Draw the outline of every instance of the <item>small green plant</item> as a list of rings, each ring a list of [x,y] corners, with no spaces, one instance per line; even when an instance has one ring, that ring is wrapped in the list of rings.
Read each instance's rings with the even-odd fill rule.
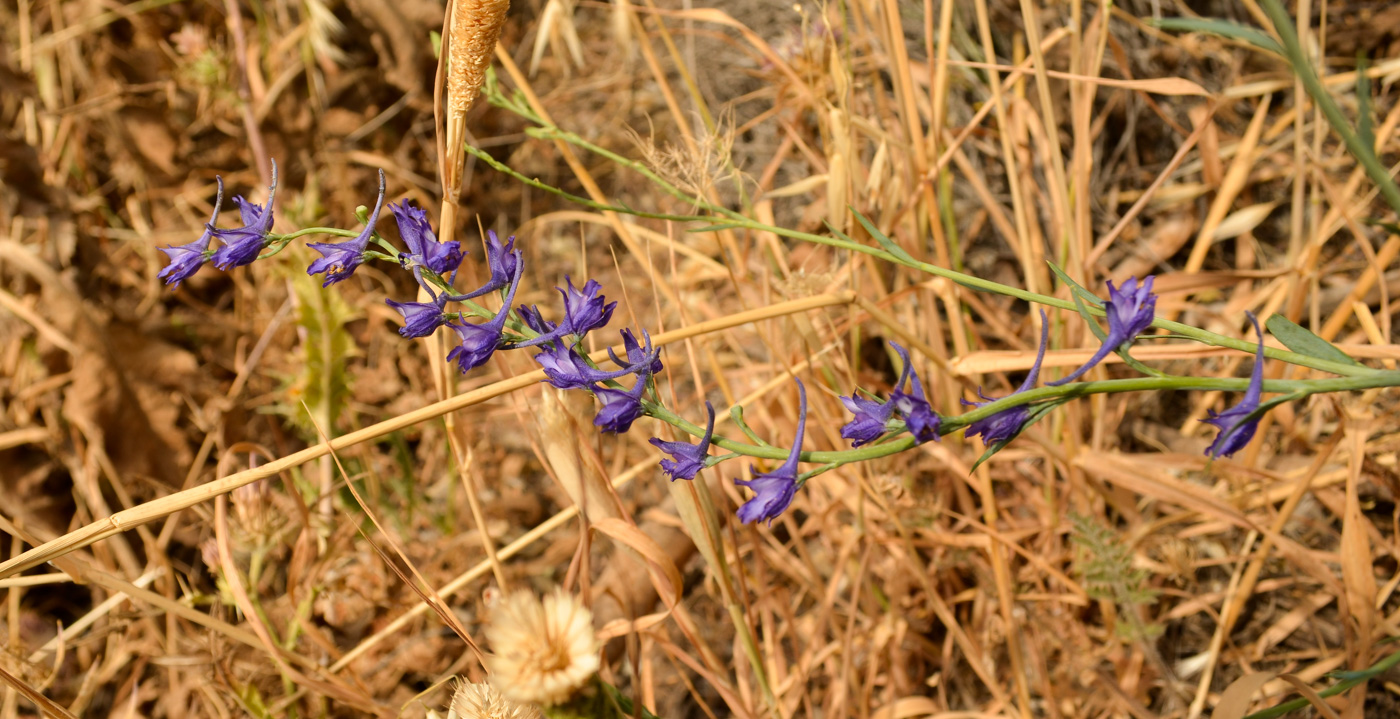
[[[1076,549],[1074,569],[1090,598],[1114,603],[1119,616],[1114,627],[1115,634],[1126,641],[1139,641],[1154,638],[1162,633],[1162,626],[1142,621],[1139,606],[1155,604],[1159,592],[1148,586],[1150,574],[1146,569],[1132,567],[1132,551],[1112,529],[1103,525],[1091,517],[1074,514],[1070,517],[1073,527],[1071,540]]]

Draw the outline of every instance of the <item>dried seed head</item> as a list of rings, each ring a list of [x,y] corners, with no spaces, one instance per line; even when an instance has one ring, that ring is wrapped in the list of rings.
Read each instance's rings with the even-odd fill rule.
[[[448,51],[448,124],[465,114],[472,105],[483,82],[509,7],[509,0],[454,0],[450,28],[451,36]]]
[[[599,668],[601,647],[592,624],[592,613],[573,596],[559,589],[539,600],[529,591],[516,592],[503,599],[493,608],[486,634],[495,653],[486,662],[492,684],[507,700],[553,705],[566,702],[586,684]]]
[[[462,682],[458,684],[449,708],[448,719],[541,719],[542,715],[538,707],[530,704],[523,704],[506,699],[490,685]]]

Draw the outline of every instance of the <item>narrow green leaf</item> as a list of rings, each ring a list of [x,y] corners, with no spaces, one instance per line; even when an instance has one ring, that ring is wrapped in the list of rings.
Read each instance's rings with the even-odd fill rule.
[[[1082,296],[1087,301],[1097,307],[1102,307],[1105,301],[1085,288],[1073,279],[1066,273],[1055,262],[1047,260],[1047,264],[1055,275],[1065,284],[1071,288],[1072,295],[1078,297]]]
[[[1370,79],[1367,74],[1368,63],[1365,54],[1358,50],[1357,57],[1357,76],[1356,91],[1358,106],[1358,119],[1357,134],[1362,143],[1368,148],[1375,148],[1375,143],[1372,116]]]
[[[887,252],[906,263],[913,263],[917,261],[906,251],[878,229],[869,219],[852,206],[850,210],[861,224]]]
[[[1089,311],[1080,295],[1072,292],[1072,298],[1081,317],[1094,335],[1101,341],[1106,340],[1107,334],[1099,325]]]
[[[1269,331],[1292,351],[1319,359],[1343,363],[1355,366],[1363,366],[1338,348],[1307,329],[1296,324],[1279,314],[1274,314],[1267,321],[1266,325]]]
[[[1164,30],[1176,32],[1206,33],[1246,42],[1267,51],[1282,55],[1285,51],[1273,38],[1263,31],[1257,28],[1217,18],[1162,18],[1148,23]]]
[[[1126,346],[1115,351],[1122,358],[1125,364],[1144,375],[1156,377],[1165,377],[1169,374],[1148,366],[1137,360],[1130,355]]]
[[[1363,218],[1362,222],[1368,225],[1382,228],[1392,234],[1400,235],[1400,224],[1393,223],[1371,218]]]

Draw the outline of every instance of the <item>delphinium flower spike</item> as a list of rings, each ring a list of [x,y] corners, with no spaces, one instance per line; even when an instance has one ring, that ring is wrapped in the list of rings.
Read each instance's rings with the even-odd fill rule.
[[[636,374],[637,380],[632,390],[622,390],[606,387],[593,387],[594,394],[603,405],[595,419],[595,425],[610,433],[626,433],[636,419],[644,415],[645,411],[641,403],[641,398],[653,374],[663,369],[659,358],[660,350],[653,350],[649,335],[643,330],[646,347],[639,346],[629,330],[621,330],[629,355],[635,361],[627,368]]]
[[[410,269],[416,266],[425,267],[440,275],[446,275],[458,268],[464,256],[458,241],[439,242],[428,221],[426,211],[406,200],[398,205],[391,203],[389,208],[397,223],[400,235],[410,252],[400,253],[399,260],[402,266]],[[492,290],[508,284],[508,280]]]
[[[177,289],[183,281],[194,275],[209,257],[209,245],[215,231],[215,226],[220,210],[223,192],[223,185],[221,177],[216,177],[217,193],[211,216],[201,236],[194,242],[180,246],[169,246],[158,249],[168,255],[170,263],[157,274],[158,278],[163,279],[172,289]]]
[[[737,515],[744,524],[767,519],[769,523],[787,509],[793,499],[797,485],[799,460],[804,436],[807,407],[805,388],[800,380],[796,380],[799,393],[799,415],[795,441],[788,459],[772,472],[759,474],[756,467],[750,469],[756,473],[753,481],[735,480],[735,484],[753,489],[756,495],[739,508]]]
[[[357,236],[349,241],[338,243],[308,243],[308,247],[324,255],[310,264],[307,271],[308,275],[326,273],[323,288],[350,277],[362,262],[370,239],[373,235],[385,197],[385,176],[382,168],[379,172],[379,183],[378,198],[373,211],[368,218],[364,230]]]
[[[451,321],[446,325],[456,331],[462,342],[448,354],[447,361],[458,361],[460,370],[464,373],[485,363],[500,345],[505,321],[509,313],[523,270],[520,264],[517,251],[515,258],[515,272],[500,310],[494,318],[481,324],[461,324]]]
[[[674,459],[663,459],[660,463],[663,472],[670,475],[672,481],[679,479],[692,480],[704,466],[713,435],[715,420],[715,410],[708,400],[706,406],[708,418],[705,430],[697,446],[686,442],[670,442],[652,437],[649,442],[666,453],[671,455]]]
[[[1152,324],[1157,296],[1152,293],[1153,276],[1147,276],[1140,285],[1135,277],[1128,280],[1119,288],[1115,288],[1111,281],[1107,282],[1110,298],[1104,304],[1109,330],[1099,350],[1083,365],[1066,377],[1046,383],[1050,386],[1059,386],[1076,380],[1105,358],[1110,353],[1131,342]]]
[[[984,443],[989,446],[1012,439],[1021,432],[1031,415],[1031,407],[1027,405],[1019,405],[974,422],[967,427],[966,437],[981,435]],[[1013,395],[1034,388],[1046,349],[1048,338],[1048,319],[1045,312],[1041,310],[1042,329],[1040,343],[1036,359],[1026,378]],[[984,402],[961,400],[964,406],[981,407],[1003,398],[987,397],[979,387],[978,394]]]
[[[1259,408],[1261,400],[1264,358],[1263,332],[1254,313],[1247,313],[1256,331],[1259,342],[1256,359],[1245,395],[1239,404],[1218,414],[1213,410],[1208,410],[1209,417],[1200,421],[1219,427],[1220,433],[1204,453],[1213,459],[1221,457],[1229,457],[1245,447],[1257,431],[1260,418],[1245,419]]]
[[[214,231],[214,236],[224,243],[213,255],[211,260],[218,269],[225,270],[249,264],[255,261],[267,243],[267,235],[271,231],[274,220],[273,208],[278,182],[277,163],[273,159],[271,182],[266,208],[246,200],[241,196],[236,196],[233,201],[239,206],[243,227]]]

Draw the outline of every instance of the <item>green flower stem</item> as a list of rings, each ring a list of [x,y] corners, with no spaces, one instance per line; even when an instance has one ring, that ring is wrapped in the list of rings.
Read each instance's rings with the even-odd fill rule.
[[[1251,380],[1240,378],[1153,377],[1136,378],[1074,383],[1058,387],[1041,387],[1014,394],[958,416],[942,418],[940,434],[946,436],[975,422],[1016,406],[1053,400],[1063,400],[1098,394],[1147,391],[1246,391]],[[1299,399],[1314,394],[1400,386],[1400,371],[1377,371],[1366,375],[1308,380],[1264,380],[1263,392],[1296,395]],[[908,450],[918,443],[910,436],[904,436],[894,440],[843,451],[810,451],[801,453],[801,461],[833,466],[821,470],[892,455]],[[711,444],[739,455],[774,460],[785,460],[791,451],[781,447],[751,445],[714,434]],[[672,425],[696,437],[704,435],[704,428],[688,421],[657,403],[647,400],[642,403],[648,415]]]
[[[714,205],[701,198],[690,196],[658,176],[640,163],[629,160],[552,125],[542,124],[532,135],[564,140],[640,173],[669,194],[719,217],[710,217],[639,212],[623,206],[611,206],[573,195],[526,177],[472,147],[466,150],[493,167],[529,185],[593,209],[623,213],[641,217],[686,222],[723,220],[722,223],[699,229],[744,228],[861,253],[948,279],[971,289],[994,293],[1065,310],[1078,311],[1073,302],[986,280],[845,239],[802,232],[758,222],[736,211]],[[1374,373],[1378,370],[1317,358],[1287,350],[1265,347],[1265,355],[1270,358],[1342,376],[1362,376]],[[1256,352],[1257,344],[1159,318],[1151,325],[1210,346],[1230,348],[1252,353]],[[1090,306],[1087,311],[1096,316],[1105,316],[1102,307]]]
[[[1374,183],[1385,200],[1396,212],[1400,214],[1400,188],[1390,174],[1386,166],[1354,130],[1330,94],[1320,81],[1302,48],[1291,19],[1279,0],[1261,0],[1262,9],[1269,17],[1282,42],[1284,50],[1294,72],[1302,82],[1306,90],[1326,117],[1328,122],[1341,138],[1352,156],[1360,163]]]
[[[497,160],[484,151],[467,144],[465,148],[467,152],[496,170],[512,177],[524,184],[534,188],[560,197],[570,202],[592,209],[605,212],[617,212],[650,219],[666,220],[678,222],[693,222],[706,219],[695,215],[684,215],[644,212],[620,206],[614,206],[596,202],[588,198],[572,194],[520,173]]]
[[[310,228],[305,228],[284,234],[269,233],[268,238],[277,241],[289,241],[304,236],[312,234],[326,234],[352,238],[358,236],[361,231],[343,229],[328,227],[312,227]]]

